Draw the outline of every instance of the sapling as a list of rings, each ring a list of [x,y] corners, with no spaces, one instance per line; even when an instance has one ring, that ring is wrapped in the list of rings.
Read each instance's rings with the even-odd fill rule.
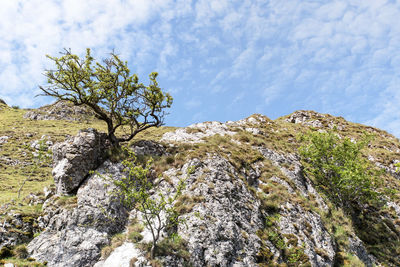
[[[140,212],[144,220],[145,227],[151,232],[152,238],[152,244],[150,252],[151,259],[154,258],[160,236],[163,231],[179,225],[183,221],[180,217],[174,205],[175,200],[181,195],[185,187],[185,181],[181,179],[173,192],[169,190],[165,193],[160,190],[155,182],[155,179],[151,175],[151,168],[153,163],[152,159],[148,160],[144,167],[136,163],[136,158],[133,152],[127,149],[123,149],[130,155],[123,162],[127,175],[121,179],[113,181],[117,188],[116,193],[126,207]],[[190,167],[188,172],[194,171]]]

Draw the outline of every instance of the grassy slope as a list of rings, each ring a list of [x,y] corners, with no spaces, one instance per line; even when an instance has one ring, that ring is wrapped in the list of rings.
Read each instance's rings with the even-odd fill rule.
[[[80,129],[87,128],[95,128],[101,131],[106,131],[105,123],[94,119],[90,121],[78,122],[80,121],[42,120],[30,120],[22,118],[27,110],[15,109],[2,105],[0,112],[0,136],[9,136],[8,143],[0,144],[0,206],[17,198],[17,193],[24,179],[30,177],[23,187],[21,194],[21,199],[30,193],[42,191],[44,187],[53,184],[53,180],[51,176],[51,158],[41,165],[37,172],[32,173],[33,156],[32,155],[33,149],[29,147],[33,141],[38,140],[44,135],[46,140],[50,140],[54,143],[62,141],[67,137],[76,135]],[[135,139],[159,139],[164,132],[175,129],[171,127],[162,127],[158,128],[150,129],[144,133],[140,133]],[[13,166],[9,162],[17,162],[20,163]]]
[[[297,136],[311,129],[300,124],[289,123],[285,121],[290,115],[272,121],[268,119],[265,124],[252,126],[261,130],[263,134],[255,135],[240,130],[233,138],[241,142],[240,147],[228,137],[211,136],[205,144],[182,144],[169,150],[174,155],[164,159],[162,157],[156,165],[160,172],[172,165],[178,166],[184,163],[186,159],[193,157],[204,157],[207,152],[214,152],[226,155],[229,160],[239,169],[259,161],[263,161],[265,167],[261,178],[267,185],[263,190],[272,192],[266,200],[264,205],[266,209],[274,210],[278,207],[279,203],[287,200],[285,190],[269,180],[273,175],[286,179],[269,161],[264,159],[257,153],[248,153],[254,146],[261,146],[270,148],[280,153],[295,153],[299,145]],[[12,200],[16,200],[18,190],[22,182],[31,172],[33,159],[30,144],[44,135],[49,136],[50,140],[54,142],[62,141],[69,135],[75,135],[81,129],[90,127],[105,131],[105,124],[96,120],[80,122],[68,121],[33,121],[22,118],[26,111],[0,106],[0,136],[9,136],[8,142],[0,145],[0,206]],[[368,248],[382,261],[391,262],[391,258],[399,251],[399,242],[391,242],[399,232],[398,227],[393,231],[388,231],[387,226],[379,218],[379,214],[372,214],[369,218],[360,219],[357,226],[339,210],[333,209],[333,214],[321,214],[327,226],[338,242],[339,246],[346,247],[346,237],[355,230],[367,244]],[[383,131],[370,127],[345,121],[343,118],[327,115],[321,116],[315,113],[311,120],[319,119],[326,128],[331,124],[342,127],[339,134],[357,139],[365,132],[374,134],[375,138],[365,155],[371,155],[379,162],[388,166],[396,159],[400,159],[400,143],[398,139]],[[52,185],[53,181],[51,174],[50,159],[25,183],[21,195],[21,199],[32,192],[41,192],[44,186]],[[135,139],[159,140],[163,133],[175,129],[171,127],[162,127],[149,130],[139,135]],[[382,178],[386,186],[393,189],[400,190],[400,181],[386,173]],[[315,206],[312,200],[299,198],[292,200],[297,202],[308,209],[313,210]],[[23,203],[17,208],[24,211],[34,210],[41,207],[30,207]],[[379,211],[382,216],[392,216],[392,211],[388,210]],[[7,160],[18,161],[21,163],[11,167]],[[399,204],[400,197],[398,193],[392,199]],[[291,166],[282,166],[289,169]]]

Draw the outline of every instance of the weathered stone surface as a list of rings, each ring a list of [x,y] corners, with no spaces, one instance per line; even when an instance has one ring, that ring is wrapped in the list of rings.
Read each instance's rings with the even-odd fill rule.
[[[325,118],[325,115],[312,111],[307,111],[301,110],[293,113],[286,121],[293,123],[300,123],[309,126],[317,127],[321,127],[322,126],[321,122],[317,119],[313,121],[308,121],[312,118]]]
[[[178,233],[187,240],[193,266],[257,266],[256,258],[260,245],[260,238],[255,234],[257,230],[263,227],[262,217],[259,211],[259,201],[251,194],[230,163],[216,154],[201,162],[195,160],[182,167],[183,174],[189,166],[196,166],[196,171],[187,179],[187,194],[196,199],[193,208],[189,213],[184,215],[185,223],[180,226]]]
[[[180,179],[185,178],[189,167],[194,165],[195,169],[186,181],[187,186],[184,192],[187,196],[181,216],[186,220],[175,230],[185,241],[192,266],[257,266],[261,260],[265,263],[265,258],[260,259],[260,249],[266,247],[272,257],[270,264],[288,263],[288,251],[292,248],[303,250],[301,256],[307,258],[312,266],[333,266],[338,248],[345,253],[359,258],[367,267],[378,263],[368,252],[359,238],[353,232],[347,248],[334,241],[333,228],[325,226],[326,218],[323,213],[329,211],[329,207],[315,189],[310,179],[304,176],[300,160],[296,152],[286,154],[258,144],[251,147],[247,153],[260,152],[265,159],[254,162],[247,162],[241,167],[230,162],[229,153],[209,152],[199,158],[188,159],[182,167],[172,167],[163,174],[171,179],[156,180],[161,191],[167,194]],[[121,206],[118,200],[112,198],[108,192],[113,189],[112,182],[97,175],[91,175],[85,180],[86,173],[97,166],[82,169],[82,161],[93,156],[87,156],[86,152],[92,150],[91,155],[101,154],[97,149],[103,143],[92,140],[102,140],[92,131],[85,131],[61,145],[55,145],[55,173],[74,173],[74,177],[84,177],[77,184],[76,202],[60,207],[53,205],[61,200],[59,196],[50,196],[44,204],[45,215],[39,219],[39,226],[45,228],[44,232],[30,243],[28,248],[33,257],[41,261],[48,261],[50,266],[129,266],[133,259],[137,259],[136,266],[151,266],[144,256],[145,252],[128,242],[115,249],[107,259],[100,259],[100,248],[109,243],[110,236],[125,229],[128,219],[128,211]],[[204,137],[215,135],[232,135],[241,130],[257,135],[272,134],[267,128],[271,121],[263,116],[254,116],[237,122],[220,123],[210,122],[199,124],[164,135],[163,142],[204,143]],[[138,155],[162,156],[166,154],[164,146],[152,141],[139,141],[130,148]],[[114,179],[120,179],[123,175],[123,167],[119,164],[106,161],[95,172]],[[270,210],[260,203],[259,195],[262,191],[266,197],[277,197],[272,192],[275,186],[287,199],[279,198],[279,205]],[[311,126],[329,127],[323,117],[316,117],[312,114],[300,114],[292,118],[294,123],[322,122]],[[184,260],[175,255],[157,257],[166,266],[186,266]],[[267,238],[261,241],[257,231],[262,229],[266,235],[278,233],[285,243],[283,248]],[[394,202],[389,202],[388,206],[392,209],[393,217],[399,216],[400,206]],[[280,169],[279,174],[265,170],[267,160]],[[145,229],[142,233],[143,237],[142,243],[151,241],[149,230]],[[58,192],[67,192],[62,185],[57,187]],[[232,144],[243,145],[237,140],[232,140]],[[143,218],[136,214],[136,218],[143,223]],[[297,245],[293,245],[292,240],[297,240]],[[93,163],[83,163],[84,167]],[[269,225],[271,217],[274,225]],[[136,212],[130,210],[131,216]],[[163,233],[161,239],[167,234]]]
[[[144,155],[157,156],[161,156],[166,153],[165,147],[162,145],[154,141],[148,140],[141,140],[136,142],[135,142],[131,148],[135,154],[136,155]]]
[[[332,266],[334,262],[335,250],[335,245],[329,233],[325,228],[319,215],[315,213],[306,211],[300,205],[292,205],[289,201],[286,205],[281,207],[279,223],[280,233],[285,234],[291,234],[296,236],[299,244],[305,244],[304,252],[308,257],[312,266]],[[317,251],[324,251],[324,257],[315,252]]]
[[[0,139],[0,144],[3,144],[8,142],[9,136],[1,136]]]
[[[32,238],[34,234],[40,231],[40,228],[34,224],[35,216],[27,215],[15,212],[7,213],[7,217],[0,223],[0,249],[4,246],[10,247],[19,244],[27,242]]]
[[[25,113],[24,118],[34,120],[65,120],[76,121],[89,120],[94,117],[94,112],[87,107],[83,106],[75,106],[71,103],[68,103],[64,101],[58,101],[50,105],[44,106],[36,110],[32,110]]]
[[[350,252],[357,256],[367,267],[372,267],[376,263],[376,259],[371,255],[369,255],[361,240],[356,236],[352,238],[349,238],[349,246]]]
[[[217,134],[222,135],[232,135],[236,133],[231,131],[227,128],[227,125],[219,122],[214,121],[212,122],[207,122],[194,124],[187,127],[179,129],[173,132],[168,132],[163,135],[161,141],[166,142],[176,142],[195,143],[199,143],[204,142],[203,138],[212,136]]]
[[[91,175],[79,189],[77,193],[77,204],[64,207],[58,207],[53,204],[54,198],[50,198],[44,205],[45,215],[39,220],[45,229],[41,234],[29,243],[28,250],[32,257],[42,262],[47,261],[50,266],[93,266],[97,261],[100,256],[101,247],[108,244],[109,240],[109,236],[123,230],[128,218],[128,212],[117,199],[109,193],[115,188],[110,179],[118,179],[122,177],[123,173],[123,167],[119,164],[113,164],[107,161],[97,170],[97,174]]]
[[[21,160],[10,158],[12,157],[7,157],[1,156],[0,159],[0,163],[2,163],[8,166],[14,166],[22,164],[26,166],[27,165],[30,163],[24,162],[19,161]]]
[[[296,185],[296,189],[304,196],[308,198],[309,194],[314,195],[320,208],[325,211],[327,210],[327,206],[321,197],[312,185],[311,181],[304,176],[302,171],[299,157],[295,154],[290,154],[284,155],[267,148],[262,147],[260,148],[255,148],[266,158],[272,161],[276,166],[280,168],[283,173]],[[292,171],[284,167],[285,164],[293,166]]]
[[[36,150],[45,149],[43,150],[51,149],[52,144],[53,146],[53,140],[52,142],[50,136],[43,135],[40,139],[32,141],[30,147]]]
[[[86,130],[81,130],[77,136],[69,138],[69,139],[61,143],[55,144],[53,147],[53,169],[52,173],[55,181],[57,193],[60,194],[70,194],[74,193],[82,182],[88,175],[89,171],[94,170],[104,161],[105,157],[104,153],[108,146],[107,134],[103,133],[99,133],[94,129],[88,129]]]
[[[129,242],[126,242],[114,250],[109,256],[106,260],[100,261],[95,264],[94,267],[124,267],[133,266],[129,264],[133,258],[135,262],[135,266],[152,266],[147,263],[146,257],[142,256],[143,252],[136,248],[134,244]]]

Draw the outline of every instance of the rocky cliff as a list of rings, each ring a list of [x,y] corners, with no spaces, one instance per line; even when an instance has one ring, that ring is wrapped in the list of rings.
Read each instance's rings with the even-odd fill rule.
[[[2,199],[0,233],[0,258],[2,262],[22,266],[110,266],[377,266],[400,266],[400,197],[397,191],[400,187],[400,177],[394,165],[400,158],[400,141],[382,130],[349,122],[341,118],[309,111],[299,111],[273,121],[262,115],[257,115],[235,122],[205,122],[178,129],[168,128],[154,129],[127,145],[137,156],[138,164],[154,157],[153,173],[158,191],[173,192],[181,179],[185,179],[186,188],[174,204],[184,222],[173,230],[175,239],[165,238],[169,233],[163,232],[155,258],[151,260],[148,252],[151,235],[139,212],[127,209],[113,192],[115,187],[112,181],[127,175],[118,155],[106,153],[108,145],[104,135],[93,129],[76,132],[79,128],[100,127],[95,121],[82,123],[78,120],[38,120],[33,110],[24,118],[25,112],[5,107],[0,111],[0,117],[6,128],[0,131],[1,182],[9,185],[1,188],[2,192],[11,191],[11,195]],[[302,144],[298,136],[309,131],[323,131],[335,128],[341,137],[348,137],[356,142],[365,132],[375,135],[364,155],[378,168],[384,170],[381,178],[386,188],[391,189],[391,197],[385,198],[386,205],[377,210],[365,210],[358,216],[350,216],[326,197],[304,173],[297,149]],[[45,140],[52,151],[52,160],[43,161],[35,173],[31,174],[32,156],[36,148],[33,144],[40,139]],[[19,190],[26,176],[30,177],[24,186]],[[23,197],[16,198],[17,190],[22,192]]]

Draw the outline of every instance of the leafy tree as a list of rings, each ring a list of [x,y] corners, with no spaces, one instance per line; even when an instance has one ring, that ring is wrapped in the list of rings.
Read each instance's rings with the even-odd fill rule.
[[[81,59],[70,51],[65,49],[61,57],[46,56],[55,63],[55,70],[46,70],[44,75],[48,78],[48,86],[39,86],[43,92],[41,95],[51,96],[57,99],[71,102],[75,105],[85,105],[91,108],[96,114],[99,119],[107,123],[109,139],[114,147],[119,147],[119,143],[129,141],[138,133],[148,128],[162,126],[165,114],[165,109],[171,107],[173,99],[168,93],[164,93],[157,83],[156,79],[158,74],[154,72],[149,75],[150,80],[150,84],[146,86],[139,82],[139,77],[135,74],[131,75],[126,61],[122,61],[114,52],[100,63],[91,56],[90,49],[87,49],[85,58]],[[116,137],[116,130],[123,125],[129,128],[129,133],[124,136]]]
[[[152,235],[152,245],[150,253],[153,260],[160,236],[160,235],[163,230],[169,229],[179,225],[182,221],[173,203],[182,193],[185,187],[185,184],[183,180],[180,181],[174,193],[169,191],[164,194],[159,190],[157,188],[150,174],[152,163],[152,158],[148,161],[145,167],[136,164],[136,159],[133,153],[127,149],[125,149],[129,156],[123,162],[128,175],[120,180],[114,180],[117,189],[114,193],[119,196],[125,206],[131,209],[135,209],[141,213],[143,217],[145,226],[149,229]]]
[[[381,183],[379,179],[381,172],[375,169],[366,158],[362,157],[362,151],[371,139],[367,135],[357,142],[353,142],[348,138],[341,138],[333,131],[328,132],[311,132],[301,138],[306,142],[299,149],[305,173],[311,177],[318,188],[322,190],[333,202],[348,211],[352,211],[352,208],[370,204],[376,204],[380,202],[381,194],[378,190]]]

